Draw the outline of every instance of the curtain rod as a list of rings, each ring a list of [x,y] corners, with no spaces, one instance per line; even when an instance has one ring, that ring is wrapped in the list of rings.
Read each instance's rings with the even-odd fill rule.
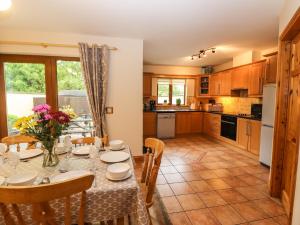
[[[78,45],[66,44],[56,44],[52,43],[36,42],[30,42],[12,41],[0,41],[0,45],[23,45],[36,46],[40,46],[45,48],[50,47],[56,47],[73,48],[79,48],[79,46]],[[119,50],[115,47],[109,47],[109,50]]]

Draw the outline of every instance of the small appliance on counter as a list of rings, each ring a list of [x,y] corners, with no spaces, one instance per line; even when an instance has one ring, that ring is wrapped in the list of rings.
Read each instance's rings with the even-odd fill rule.
[[[261,119],[262,117],[262,104],[251,104],[251,116],[255,117],[253,118],[257,118]]]
[[[223,112],[223,104],[219,103],[211,104],[213,103],[207,103],[209,104],[205,104],[203,105],[203,109],[204,111],[213,112]]]
[[[156,110],[156,101],[155,100],[150,100],[149,102],[151,112],[152,111]]]

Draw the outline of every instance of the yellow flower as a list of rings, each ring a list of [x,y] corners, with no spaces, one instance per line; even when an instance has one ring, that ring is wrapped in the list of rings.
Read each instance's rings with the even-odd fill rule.
[[[65,105],[67,106],[64,106],[59,110],[65,113],[72,119],[76,118],[77,117],[76,113],[75,113],[73,108],[69,105]]]
[[[34,115],[30,115],[32,116],[23,117],[19,118],[14,124],[14,127],[20,131],[21,133],[25,133],[27,129],[36,125],[38,123],[33,119],[35,118]]]

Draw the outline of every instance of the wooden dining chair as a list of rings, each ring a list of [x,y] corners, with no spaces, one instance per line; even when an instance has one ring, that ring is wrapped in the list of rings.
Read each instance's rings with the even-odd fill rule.
[[[0,186],[0,209],[4,218],[6,225],[26,225],[20,210],[17,204],[27,204],[32,206],[32,220],[34,224],[45,225],[52,225],[61,224],[62,221],[56,221],[55,213],[53,209],[50,205],[50,201],[57,199],[65,198],[64,219],[64,225],[71,225],[71,206],[70,197],[75,194],[81,193],[81,197],[80,208],[78,214],[78,225],[84,225],[84,211],[86,203],[86,190],[91,187],[94,179],[94,175],[89,175],[63,182],[43,185],[35,186]]]
[[[95,143],[95,137],[82,137],[84,138],[80,138],[72,140],[72,144],[76,145],[74,146],[79,145],[91,145]],[[104,144],[104,146],[107,146],[108,144],[108,136],[106,135],[102,138],[100,138]]]
[[[24,135],[12,135],[14,136],[9,136],[2,138],[1,142],[7,145],[7,151],[9,151],[11,145],[17,145],[17,150],[19,153],[20,149],[20,144],[24,144],[23,143],[27,144],[27,149],[31,149],[36,148],[36,143],[39,141],[33,137]]]
[[[164,144],[161,140],[154,138],[147,138],[145,141],[145,146],[147,150],[146,154],[144,156],[144,163],[142,172],[141,183],[142,190],[144,194],[147,209],[149,209],[153,204],[153,194],[154,194],[157,177],[160,166],[164,148]]]

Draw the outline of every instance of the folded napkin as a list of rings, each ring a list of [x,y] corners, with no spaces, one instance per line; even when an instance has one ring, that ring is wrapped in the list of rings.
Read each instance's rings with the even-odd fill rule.
[[[94,143],[96,148],[102,148],[102,139],[96,136],[95,139],[95,143]]]

